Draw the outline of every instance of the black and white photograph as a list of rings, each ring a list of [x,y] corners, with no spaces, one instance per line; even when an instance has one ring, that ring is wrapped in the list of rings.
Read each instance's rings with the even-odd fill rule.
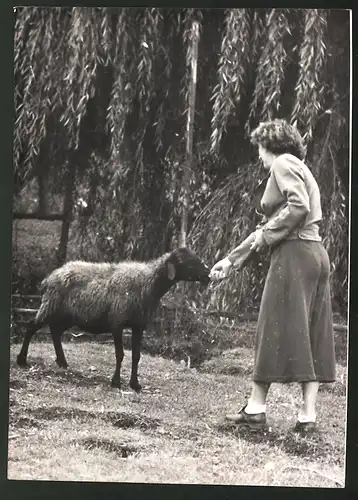
[[[9,376],[7,479],[12,480],[83,482],[342,488],[346,486],[349,329],[352,137],[352,13],[349,9],[89,7],[18,6],[13,10],[13,159],[11,309]]]

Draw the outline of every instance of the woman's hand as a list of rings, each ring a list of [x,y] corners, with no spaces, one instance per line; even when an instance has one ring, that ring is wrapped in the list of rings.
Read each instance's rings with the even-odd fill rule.
[[[258,229],[255,233],[255,239],[250,248],[251,248],[251,250],[258,252],[264,249],[267,245],[267,244],[264,238],[262,229]]]
[[[209,277],[213,280],[218,280],[226,278],[229,274],[232,264],[230,260],[228,258],[224,258],[216,263],[212,268]]]

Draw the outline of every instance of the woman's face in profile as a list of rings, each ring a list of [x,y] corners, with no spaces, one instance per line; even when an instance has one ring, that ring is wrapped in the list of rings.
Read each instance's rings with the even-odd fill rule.
[[[262,161],[263,165],[266,170],[269,170],[276,156],[272,153],[270,152],[261,145],[259,143],[258,149],[259,157]]]

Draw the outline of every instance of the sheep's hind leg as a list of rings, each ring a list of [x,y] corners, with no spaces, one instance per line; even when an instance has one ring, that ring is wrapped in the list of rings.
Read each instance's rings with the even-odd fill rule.
[[[120,389],[121,386],[120,377],[121,366],[124,355],[123,346],[122,334],[123,330],[121,329],[112,333],[114,340],[116,360],[116,369],[111,382],[111,386]]]
[[[36,320],[32,320],[34,321],[31,321],[27,328],[24,338],[21,350],[17,357],[17,364],[22,367],[26,367],[27,365],[27,357],[29,345],[31,340],[33,336],[43,325],[43,324],[36,321]]]
[[[132,369],[130,382],[130,386],[135,392],[140,392],[142,388],[138,381],[138,366],[140,358],[140,351],[141,341],[143,333],[143,329],[138,327],[133,327],[132,330]]]
[[[61,339],[63,333],[65,329],[61,327],[57,327],[53,325],[50,325],[50,329],[54,347],[55,348],[56,356],[56,362],[60,368],[67,368],[68,364],[66,360],[62,346]]]

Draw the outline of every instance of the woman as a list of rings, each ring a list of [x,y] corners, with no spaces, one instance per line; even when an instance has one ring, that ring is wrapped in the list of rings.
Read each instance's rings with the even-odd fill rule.
[[[333,382],[335,378],[335,352],[329,278],[330,264],[328,255],[322,244],[319,232],[319,222],[322,218],[319,188],[310,170],[304,163],[305,149],[302,138],[296,129],[284,120],[275,120],[261,123],[251,134],[251,142],[258,147],[259,155],[269,175],[261,200],[261,206],[266,222],[247,238],[242,244],[213,266],[211,273],[212,279],[221,279],[227,277],[231,269],[243,267],[248,260],[247,243],[252,251],[271,250],[271,260],[261,302],[257,326],[253,383],[252,392],[247,404],[237,414],[227,415],[227,419],[236,423],[257,427],[266,426],[266,398],[271,383],[299,382],[302,386],[303,404],[294,429],[299,432],[308,432],[316,430],[316,400],[320,382]]]

